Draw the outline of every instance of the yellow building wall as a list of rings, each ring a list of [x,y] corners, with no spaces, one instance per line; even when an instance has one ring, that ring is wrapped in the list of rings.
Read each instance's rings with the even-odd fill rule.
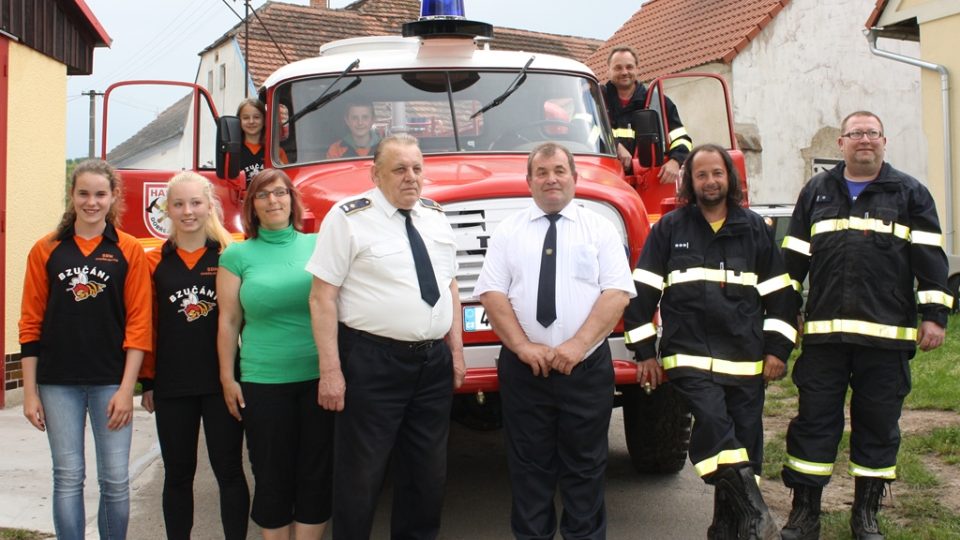
[[[7,208],[5,296],[5,354],[20,352],[17,328],[26,258],[30,248],[44,234],[54,229],[63,211],[66,140],[66,66],[27,47],[11,42],[9,50],[8,120],[7,133]]]
[[[954,228],[951,245],[946,246],[949,252],[960,253],[960,240],[956,230],[960,222],[960,55],[956,54],[957,37],[960,33],[960,13],[919,24],[922,60],[945,66],[949,73],[950,120],[951,130],[950,135],[952,154],[953,199],[952,203]],[[921,78],[923,109],[923,126],[928,144],[928,184],[936,200],[942,224],[946,222],[945,175],[942,92],[940,73],[929,70],[923,70]]]

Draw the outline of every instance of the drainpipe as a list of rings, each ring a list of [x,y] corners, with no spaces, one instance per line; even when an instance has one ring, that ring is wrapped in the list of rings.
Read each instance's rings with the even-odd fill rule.
[[[949,254],[955,254],[953,212],[952,151],[950,122],[949,73],[945,66],[898,54],[878,49],[876,45],[878,28],[864,29],[864,34],[867,39],[871,53],[877,56],[908,64],[932,71],[936,71],[940,74],[942,103],[942,115],[944,150],[944,173],[946,206],[945,211],[945,216],[947,240],[946,245]]]

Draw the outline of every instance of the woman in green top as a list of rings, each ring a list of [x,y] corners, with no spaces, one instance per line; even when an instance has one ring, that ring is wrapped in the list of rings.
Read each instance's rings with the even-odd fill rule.
[[[219,305],[218,355],[225,400],[232,415],[244,422],[255,485],[251,517],[262,529],[264,538],[320,539],[331,511],[333,414],[320,408],[317,402],[318,367],[317,350],[312,337],[308,299],[312,276],[303,269],[314,248],[315,236],[300,233],[302,211],[299,196],[288,176],[279,169],[268,169],[255,176],[248,189],[242,216],[247,241],[232,244],[221,254],[216,286]],[[234,376],[239,339],[240,380],[239,384]]]

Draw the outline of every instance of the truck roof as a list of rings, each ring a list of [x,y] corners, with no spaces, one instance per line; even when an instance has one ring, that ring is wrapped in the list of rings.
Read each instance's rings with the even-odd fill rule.
[[[283,81],[297,78],[327,74],[337,75],[359,58],[360,64],[352,73],[441,69],[507,70],[518,71],[534,56],[534,60],[527,69],[535,71],[558,71],[574,73],[593,79],[597,79],[587,66],[575,60],[546,54],[478,48],[477,42],[471,39],[457,38],[439,38],[425,39],[417,37],[377,36],[334,41],[321,47],[319,56],[294,62],[278,69],[264,83],[264,88],[269,88]]]

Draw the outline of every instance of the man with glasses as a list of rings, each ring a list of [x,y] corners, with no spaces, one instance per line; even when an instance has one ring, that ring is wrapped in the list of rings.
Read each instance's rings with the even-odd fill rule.
[[[844,404],[848,386],[852,387],[849,473],[855,478],[855,494],[850,525],[856,539],[881,539],[876,516],[885,487],[895,479],[900,436],[898,423],[904,398],[910,392],[910,361],[917,347],[926,352],[942,345],[948,312],[954,301],[947,289],[948,268],[935,204],[928,190],[919,181],[884,162],[885,140],[881,119],[869,111],[855,111],[843,120],[838,144],[844,160],[833,169],[814,176],[801,191],[783,247],[785,263],[797,290],[809,273],[810,290],[806,306],[802,353],[794,368],[793,379],[799,390],[799,410],[787,432],[787,455],[781,478],[793,491],[793,507],[781,537],[785,539],[819,538],[820,493],[829,480],[844,427]]]

